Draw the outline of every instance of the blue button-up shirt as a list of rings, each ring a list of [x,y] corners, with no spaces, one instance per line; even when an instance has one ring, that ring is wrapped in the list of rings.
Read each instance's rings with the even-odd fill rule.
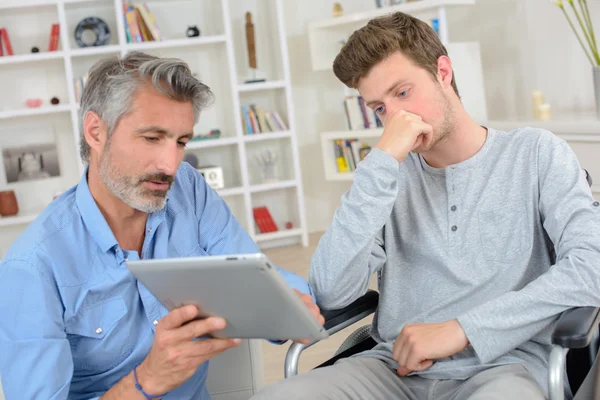
[[[125,260],[139,259],[137,252],[121,249],[91,194],[84,174],[79,184],[51,203],[13,244],[0,265],[0,374],[7,399],[90,399],[99,397],[125,376],[146,357],[152,345],[156,322],[168,312],[157,300],[126,268]],[[143,259],[250,253],[259,252],[258,248],[231,213],[225,202],[206,183],[200,174],[187,163],[181,163],[164,209],[148,216],[142,254]],[[205,383],[209,363],[203,363],[189,380],[171,392],[165,399],[210,399]],[[280,269],[290,286],[306,293],[311,293],[306,280]]]

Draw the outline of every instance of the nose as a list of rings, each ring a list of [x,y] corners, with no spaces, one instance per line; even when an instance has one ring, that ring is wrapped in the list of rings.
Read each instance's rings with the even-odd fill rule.
[[[164,146],[163,151],[159,153],[159,158],[157,161],[157,169],[163,173],[171,176],[175,176],[178,168],[183,159],[183,149],[176,144],[172,145],[169,143],[168,145]]]

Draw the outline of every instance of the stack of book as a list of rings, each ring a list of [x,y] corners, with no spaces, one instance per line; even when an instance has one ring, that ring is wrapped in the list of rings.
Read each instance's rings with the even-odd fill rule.
[[[360,161],[363,160],[371,149],[369,145],[360,143],[358,139],[353,139],[349,140],[335,140],[333,144],[337,170],[340,173],[353,172]]]
[[[350,96],[345,98],[344,102],[345,112],[347,120],[347,125],[350,130],[358,130],[376,128],[383,126],[375,111],[367,107],[364,100],[361,96]]]
[[[158,41],[165,40],[154,17],[146,3],[140,5],[136,5],[124,3],[124,20],[127,42],[130,43],[139,43],[153,41]]]
[[[256,105],[253,104],[248,106],[242,106],[242,117],[244,128],[244,132],[248,135],[271,132],[287,131],[288,129],[285,123],[278,113],[273,111],[266,111]]]

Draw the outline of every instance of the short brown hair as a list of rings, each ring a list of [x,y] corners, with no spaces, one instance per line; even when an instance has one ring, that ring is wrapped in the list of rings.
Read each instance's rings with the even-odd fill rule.
[[[410,15],[400,12],[373,19],[365,26],[354,32],[335,59],[333,65],[334,74],[348,87],[356,88],[360,79],[367,75],[374,66],[398,50],[410,59],[418,66],[429,72],[435,79],[437,75],[437,62],[439,57],[448,55],[446,49],[433,29],[423,21]],[[453,75],[451,85],[458,96],[459,93]]]

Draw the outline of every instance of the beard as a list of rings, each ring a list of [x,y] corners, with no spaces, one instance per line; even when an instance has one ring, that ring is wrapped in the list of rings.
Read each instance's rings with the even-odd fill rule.
[[[116,164],[112,162],[112,156],[110,150],[110,140],[106,146],[99,163],[99,174],[104,183],[115,196],[131,207],[137,210],[148,213],[158,212],[164,208],[166,204],[166,196],[174,181],[174,177],[160,172],[152,173],[136,176],[127,174],[119,168]],[[168,183],[168,190],[154,190],[144,187],[144,182],[151,181]]]
[[[414,150],[416,153],[423,153],[431,150],[439,143],[450,138],[456,127],[456,120],[454,115],[454,111],[450,102],[446,95],[442,92],[440,87],[438,91],[438,95],[435,101],[442,110],[442,122],[433,127],[433,139],[430,145],[426,149],[421,146]]]

